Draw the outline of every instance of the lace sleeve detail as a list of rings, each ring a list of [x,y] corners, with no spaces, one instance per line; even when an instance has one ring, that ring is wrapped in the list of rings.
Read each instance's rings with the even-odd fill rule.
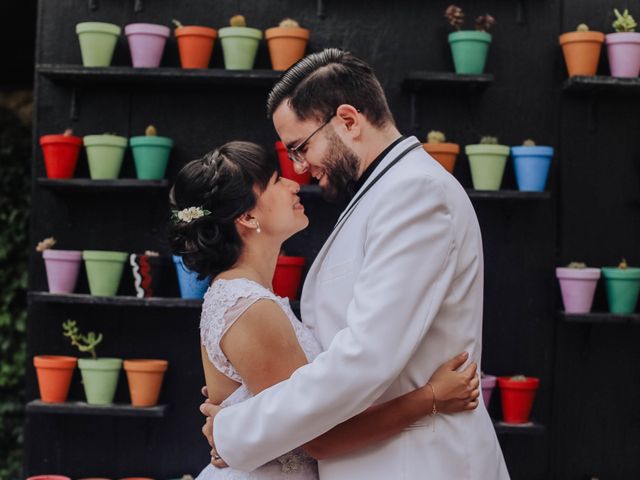
[[[201,343],[205,347],[210,362],[224,375],[242,384],[243,380],[225,355],[220,346],[220,342],[225,333],[244,312],[257,301],[261,299],[277,300],[275,295],[257,283],[244,279],[225,280],[219,279],[212,284],[205,295],[202,308],[200,324]]]

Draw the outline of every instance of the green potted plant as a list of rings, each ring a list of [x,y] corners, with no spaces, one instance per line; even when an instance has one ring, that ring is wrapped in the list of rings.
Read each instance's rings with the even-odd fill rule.
[[[178,44],[181,67],[186,69],[191,68],[201,69],[208,68],[217,35],[217,30],[209,27],[199,26],[185,26],[177,20],[173,19],[172,21],[176,26],[174,33]]]
[[[65,294],[73,293],[75,289],[82,258],[82,252],[75,250],[62,250],[52,249],[56,242],[55,237],[48,237],[37,244],[36,251],[42,254],[44,260],[49,290],[50,293]]]
[[[565,313],[590,313],[597,283],[601,273],[599,268],[587,268],[586,264],[582,262],[571,262],[565,267],[560,267],[556,268],[556,276],[559,280]]]
[[[461,74],[483,74],[489,47],[492,37],[488,32],[491,27],[496,23],[494,18],[489,14],[482,15],[476,18],[475,23],[475,30],[460,30],[464,24],[464,14],[461,8],[455,5],[449,5],[445,11],[445,17],[447,21],[456,31],[449,34],[448,39],[451,49],[456,73]]]
[[[44,157],[46,172],[48,178],[65,179],[72,178],[76,168],[80,150],[82,143],[82,138],[73,135],[73,129],[66,129],[62,135],[54,134],[40,136],[40,143]]]
[[[458,144],[446,142],[446,138],[444,133],[439,131],[429,131],[427,138],[427,142],[423,144],[424,150],[446,169],[448,172],[453,173],[457,156],[460,151],[460,147]]]
[[[539,386],[539,379],[534,377],[529,377],[522,375],[517,375],[510,377],[498,377],[498,384],[500,389],[504,422],[512,424],[523,424],[528,422],[536,392]]]
[[[218,33],[222,44],[223,53],[225,68],[229,70],[251,70],[253,67],[259,43],[262,38],[262,31],[258,29],[247,27],[245,17],[241,15],[236,15],[230,19],[230,26],[219,29]]]
[[[585,23],[578,25],[576,31],[571,32],[567,32],[559,36],[559,42],[562,48],[564,58],[569,76],[592,76],[596,74],[598,64],[602,46],[605,40],[605,36],[603,32],[595,31],[591,31]]]
[[[605,280],[605,284],[610,312],[618,314],[629,314],[634,312],[636,307],[640,290],[640,268],[636,267],[629,267],[627,261],[623,258],[617,267],[602,267],[602,273]]]
[[[68,320],[62,323],[63,334],[82,353],[91,353],[91,358],[82,358],[77,361],[81,372],[82,380],[86,397],[89,404],[101,405],[113,403],[119,375],[122,365],[122,359],[116,358],[97,358],[96,347],[103,341],[103,335],[99,333],[89,332],[85,335],[80,332],[75,320]]]
[[[606,40],[610,70],[612,76],[617,77],[638,77],[640,70],[640,33],[635,32],[637,25],[634,19],[629,13],[626,8],[622,14],[616,9],[614,9],[615,19],[612,25],[616,33],[611,33],[606,35]]]
[[[146,128],[144,136],[137,136],[131,137],[129,141],[133,154],[137,178],[141,180],[160,180],[164,178],[169,158],[170,153],[174,143],[172,139],[167,137],[158,136],[156,129],[152,124]]]
[[[304,56],[306,47],[310,36],[310,30],[301,27],[297,21],[289,18],[285,18],[280,22],[278,27],[269,28],[265,32],[265,37],[268,43],[269,52],[273,70],[286,70],[294,64]]]
[[[551,146],[538,146],[532,139],[526,139],[521,146],[515,146],[511,148],[511,151],[517,184],[520,191],[534,191],[541,192],[545,190],[554,150]]]
[[[98,296],[112,296],[116,295],[121,279],[125,263],[128,257],[128,252],[93,250],[84,250],[82,254],[84,261],[91,295]]]
[[[500,189],[508,155],[511,149],[508,146],[499,144],[497,137],[489,136],[483,136],[478,144],[466,145],[465,152],[469,158],[473,187],[478,190],[487,190],[496,191]]]
[[[88,67],[106,67],[110,66],[116,45],[121,32],[121,27],[115,24],[100,22],[83,22],[76,25],[76,32],[78,36],[81,52],[83,66]]]
[[[123,160],[127,143],[127,138],[113,134],[107,133],[99,135],[88,135],[83,137],[83,141],[86,149],[91,179],[97,180],[108,179],[117,179],[119,175]]]

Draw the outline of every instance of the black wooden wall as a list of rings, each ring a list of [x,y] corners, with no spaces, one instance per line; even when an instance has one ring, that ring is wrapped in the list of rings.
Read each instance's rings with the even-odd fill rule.
[[[74,24],[89,20],[126,24],[140,21],[167,24],[175,17],[184,23],[222,27],[233,13],[244,13],[250,25],[263,29],[274,25],[282,18],[291,15],[313,31],[308,52],[336,45],[351,51],[373,65],[385,89],[400,130],[424,137],[429,129],[440,129],[459,145],[476,143],[480,135],[496,135],[504,145],[519,145],[526,137],[557,148],[548,188],[553,193],[549,200],[474,200],[483,233],[486,263],[483,371],[497,375],[523,373],[542,378],[532,417],[546,428],[541,435],[510,434],[499,437],[513,479],[635,478],[640,477],[639,355],[637,326],[566,325],[558,322],[559,294],[553,270],[556,264],[579,258],[597,266],[615,263],[622,255],[635,264],[640,263],[640,225],[636,98],[597,97],[589,126],[589,99],[569,97],[560,90],[566,74],[556,37],[583,21],[609,32],[607,16],[615,3],[601,0],[460,1],[469,21],[488,10],[497,20],[486,71],[495,74],[495,81],[483,91],[444,90],[417,94],[417,128],[410,122],[410,96],[401,86],[408,71],[452,71],[446,35],[449,31],[442,14],[448,2],[322,1],[326,16],[319,18],[315,1],[142,0],[143,11],[134,13],[135,0],[40,0],[36,60],[38,64],[81,64]],[[74,477],[97,475],[116,477],[136,474],[164,478],[197,472],[208,460],[208,447],[200,435],[199,388],[203,382],[198,347],[198,312],[194,310],[35,304],[29,309],[28,354],[75,354],[60,333],[60,322],[69,317],[106,335],[98,353],[105,356],[167,358],[171,362],[160,399],[172,408],[165,419],[86,417],[30,414],[27,419],[25,473],[60,472]],[[57,133],[72,125],[78,135],[112,132],[129,137],[141,133],[149,122],[176,141],[167,174],[170,180],[184,163],[231,139],[246,139],[271,147],[277,136],[263,113],[267,88],[249,89],[230,86],[87,85],[76,89],[77,120],[69,119],[73,88],[35,74],[36,111],[34,141],[42,134]],[[32,243],[54,234],[61,249],[168,250],[164,235],[168,201],[163,194],[101,193],[66,194],[44,189],[34,180],[45,175],[41,152],[34,147]],[[339,210],[312,196],[303,198],[312,226],[287,243],[288,253],[307,256],[310,264]],[[47,290],[42,258],[34,253],[30,265],[30,291]],[[454,173],[464,186],[471,187],[468,160],[461,154]],[[176,39],[169,39],[162,66],[179,66]],[[112,65],[131,65],[125,37],[120,39]],[[27,399],[38,397],[35,373],[29,369]],[[256,68],[270,68],[265,43],[259,49]],[[135,177],[129,151],[120,176]],[[129,401],[124,374],[115,400]],[[516,188],[512,169],[508,164],[503,188]],[[217,42],[211,67],[222,68],[221,46]],[[84,399],[77,376],[70,398]],[[594,308],[607,309],[601,285]],[[83,153],[76,176],[89,176]],[[496,394],[490,410],[495,417],[501,416]],[[78,291],[87,292],[86,278],[81,278]],[[132,295],[128,281],[119,293]]]

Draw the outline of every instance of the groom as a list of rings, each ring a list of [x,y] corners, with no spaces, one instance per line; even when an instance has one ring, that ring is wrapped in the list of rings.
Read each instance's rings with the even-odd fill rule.
[[[283,75],[269,95],[267,109],[298,173],[309,170],[329,198],[345,193],[353,197],[308,272],[301,299],[301,315],[326,350],[311,363],[299,369],[288,379],[237,405],[230,406],[216,414],[213,424],[214,452],[231,467],[249,471],[305,443],[378,402],[386,401],[425,384],[439,365],[461,351],[469,351],[469,360],[480,364],[482,328],[483,264],[481,234],[473,208],[462,186],[424,151],[416,138],[402,136],[395,125],[380,83],[366,63],[341,50],[330,49],[305,57]],[[379,479],[500,480],[509,478],[491,420],[483,407],[465,413],[427,417],[393,438],[355,453],[318,462],[321,479],[375,480]],[[205,414],[217,411],[207,403],[201,408]]]

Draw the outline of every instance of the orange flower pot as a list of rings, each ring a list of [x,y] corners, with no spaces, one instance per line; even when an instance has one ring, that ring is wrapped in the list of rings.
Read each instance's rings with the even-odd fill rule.
[[[217,37],[217,31],[213,28],[197,26],[183,26],[175,29],[175,35],[178,43],[179,53],[182,68],[208,68],[214,46],[214,42]]]
[[[598,64],[602,45],[605,39],[604,33],[595,31],[576,32],[565,33],[559,36],[559,42],[562,47],[565,61],[569,76],[592,76],[596,74]]]
[[[37,376],[41,400],[47,403],[61,403],[66,401],[72,377],[77,364],[77,357],[55,356],[35,356],[33,362],[36,369]]]
[[[310,34],[309,29],[291,27],[287,28],[283,27],[274,27],[266,30],[265,35],[268,45],[272,66],[274,70],[286,70],[303,57]]]
[[[458,144],[450,143],[440,143],[438,144],[434,143],[424,143],[423,146],[424,150],[443,166],[448,172],[453,173],[453,172],[457,157],[460,151],[460,147]]]
[[[168,366],[168,361],[164,360],[140,359],[124,360],[124,367],[127,376],[131,398],[132,405],[135,407],[151,407],[157,404],[165,372]]]

